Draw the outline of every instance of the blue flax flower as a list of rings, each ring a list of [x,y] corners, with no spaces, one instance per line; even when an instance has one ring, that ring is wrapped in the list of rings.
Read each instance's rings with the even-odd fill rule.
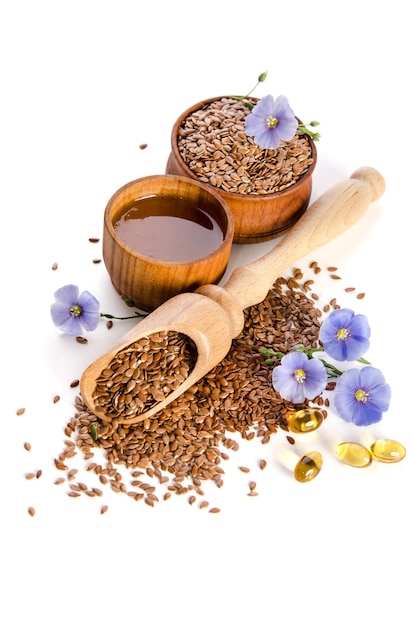
[[[358,360],[368,349],[370,345],[370,328],[367,318],[362,314],[355,315],[351,309],[334,309],[322,324],[320,329],[319,338],[323,344],[324,350],[330,357],[338,361],[349,361]]]
[[[86,290],[80,296],[78,286],[72,285],[66,285],[56,291],[54,295],[55,301],[51,306],[51,314],[53,322],[61,331],[76,336],[82,335],[83,329],[87,331],[94,331],[98,324],[100,319],[100,304],[96,298]]]
[[[298,122],[290,106],[286,97],[282,95],[274,99],[272,95],[267,95],[258,102],[253,108],[251,112],[245,119],[245,130],[247,135],[254,136],[255,143],[261,147],[267,149],[276,149],[281,140],[289,140],[293,138],[298,126]]]
[[[290,352],[281,359],[281,364],[275,367],[272,373],[272,381],[274,389],[285,399],[295,404],[303,403],[306,399],[312,399],[319,395],[325,388],[327,380],[327,375],[326,370],[322,362],[317,359],[309,359],[303,352]]]
[[[379,422],[382,417],[382,413],[388,410],[391,396],[391,388],[385,381],[385,379],[381,371],[371,366],[368,366],[361,369],[351,369],[345,372],[337,381],[334,403],[336,409],[340,417],[346,421],[351,422],[359,426],[367,426]]]

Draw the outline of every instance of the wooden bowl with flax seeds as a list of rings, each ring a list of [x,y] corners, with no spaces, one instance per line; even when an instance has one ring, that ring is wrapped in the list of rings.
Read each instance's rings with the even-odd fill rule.
[[[257,243],[273,239],[292,226],[307,209],[312,191],[312,174],[316,165],[317,155],[315,144],[310,136],[297,132],[291,141],[282,141],[276,150],[267,150],[256,145],[252,137],[246,137],[244,121],[250,110],[243,103],[228,97],[216,97],[199,102],[182,113],[174,124],[171,137],[171,150],[165,173],[185,176],[209,185],[220,193],[232,211],[234,219],[234,243]],[[259,100],[248,98],[253,104]]]

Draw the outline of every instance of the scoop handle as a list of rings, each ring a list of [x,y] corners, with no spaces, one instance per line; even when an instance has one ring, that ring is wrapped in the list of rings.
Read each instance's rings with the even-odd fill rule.
[[[248,265],[237,267],[223,288],[235,298],[243,309],[263,301],[275,281],[286,269],[309,253],[329,242],[348,229],[362,217],[371,202],[378,200],[385,192],[385,181],[381,174],[373,168],[366,166],[356,170],[349,179],[338,183],[326,191],[312,204],[301,218],[275,247],[263,256]]]

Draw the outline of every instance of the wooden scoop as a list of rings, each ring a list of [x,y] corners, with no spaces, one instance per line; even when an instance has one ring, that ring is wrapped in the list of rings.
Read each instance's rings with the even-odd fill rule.
[[[179,294],[165,302],[127,333],[107,352],[92,363],[83,373],[80,384],[81,396],[91,412],[106,421],[112,419],[95,406],[94,395],[97,380],[116,354],[139,339],[161,331],[176,331],[191,338],[197,347],[197,360],[193,370],[183,383],[163,400],[154,404],[150,409],[131,418],[118,419],[119,423],[135,423],[151,417],[198,381],[223,359],[230,349],[232,340],[240,334],[244,325],[244,309],[264,300],[275,281],[285,270],[312,251],[329,242],[352,226],[366,211],[370,203],[379,199],[385,191],[385,181],[378,171],[370,167],[362,167],[354,172],[349,179],[336,184],[317,199],[277,245],[262,257],[248,265],[236,267],[225,286],[207,285],[198,288],[196,292]]]

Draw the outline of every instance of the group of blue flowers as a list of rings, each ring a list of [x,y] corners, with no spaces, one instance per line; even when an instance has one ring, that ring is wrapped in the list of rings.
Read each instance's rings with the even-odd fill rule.
[[[370,345],[370,328],[367,318],[361,314],[356,314],[351,309],[343,308],[332,311],[321,325],[319,334],[320,348],[307,349],[302,345],[295,346],[292,352],[285,354],[264,348],[259,350],[263,355],[275,357],[281,361],[272,371],[272,383],[275,390],[286,400],[294,404],[300,404],[307,400],[313,400],[325,390],[329,378],[336,378],[334,405],[338,414],[341,418],[358,426],[367,426],[381,421],[383,412],[388,411],[391,395],[391,390],[380,370],[372,366],[363,357]],[[321,358],[315,358],[316,353],[324,353],[337,362],[354,361],[364,364],[362,368],[354,367],[343,372],[334,365]]]
[[[272,374],[272,385],[281,397],[293,404],[301,404],[308,400],[314,400],[326,389],[328,378],[336,379],[334,405],[339,416],[346,421],[359,426],[366,426],[379,422],[384,412],[388,410],[391,397],[391,390],[380,370],[372,366],[363,357],[370,345],[371,330],[366,316],[354,313],[350,308],[332,310],[320,326],[319,341],[321,347],[308,349],[302,344],[296,345],[292,351],[286,354],[262,347],[258,351],[267,358],[269,363],[273,363],[275,358],[280,361],[274,368]],[[101,317],[116,319],[129,319],[146,315],[137,312],[134,316],[117,318],[109,314],[100,313],[100,303],[89,291],[80,292],[76,285],[66,285],[55,292],[55,301],[51,306],[51,315],[53,323],[63,332],[79,337],[83,331],[95,331]],[[355,367],[342,371],[320,356],[324,353],[336,362],[355,361],[362,364],[363,368]]]

